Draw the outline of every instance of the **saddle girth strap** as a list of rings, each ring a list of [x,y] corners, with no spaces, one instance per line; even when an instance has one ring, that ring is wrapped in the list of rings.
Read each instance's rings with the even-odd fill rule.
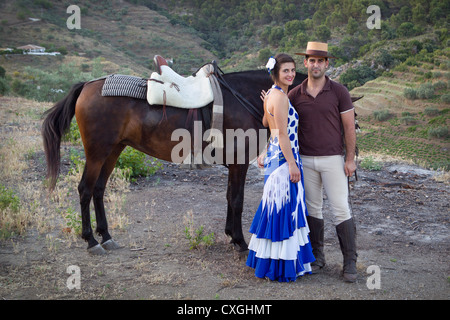
[[[206,141],[212,142],[212,147],[224,149],[223,134],[223,98],[222,93],[219,82],[216,76],[217,72],[215,62],[214,60],[213,63],[206,65],[207,71],[213,92],[214,100],[213,99],[212,121],[211,126],[210,133]]]

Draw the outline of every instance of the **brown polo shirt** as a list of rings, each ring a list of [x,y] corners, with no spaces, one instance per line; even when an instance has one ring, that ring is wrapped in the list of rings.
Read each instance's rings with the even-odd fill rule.
[[[306,90],[308,78],[299,85],[290,91],[288,95],[291,103],[297,111],[299,115],[299,130],[298,135],[300,147],[300,154],[310,156],[320,156],[343,155],[344,148],[341,127],[341,114],[349,111],[354,108],[348,90],[342,85],[330,79],[326,75],[326,82],[323,88],[315,98],[310,95]]]

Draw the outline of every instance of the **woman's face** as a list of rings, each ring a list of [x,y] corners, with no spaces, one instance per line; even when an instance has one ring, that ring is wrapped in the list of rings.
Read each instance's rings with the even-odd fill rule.
[[[295,78],[296,72],[295,64],[292,62],[287,62],[281,64],[278,76],[278,84],[281,84],[289,86],[292,85]]]

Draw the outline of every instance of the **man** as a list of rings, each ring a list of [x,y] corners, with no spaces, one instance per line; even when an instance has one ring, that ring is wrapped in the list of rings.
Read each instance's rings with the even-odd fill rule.
[[[323,188],[325,188],[335,220],[336,229],[343,257],[343,272],[344,280],[348,282],[355,282],[357,277],[356,262],[356,229],[350,210],[348,200],[348,177],[352,176],[356,169],[355,159],[355,148],[356,140],[354,108],[348,90],[342,85],[329,79],[325,72],[329,64],[328,58],[335,58],[328,55],[328,44],[318,42],[308,42],[306,53],[296,53],[305,56],[304,64],[308,71],[308,78],[301,84],[289,92],[289,99],[299,115],[299,136],[300,152],[304,170],[305,193],[311,242],[316,260],[312,265],[314,271],[316,272],[325,266],[324,245],[324,223],[322,214],[323,198]]]

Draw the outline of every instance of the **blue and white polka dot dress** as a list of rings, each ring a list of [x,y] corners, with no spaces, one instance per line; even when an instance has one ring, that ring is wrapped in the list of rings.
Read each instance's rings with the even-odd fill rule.
[[[252,235],[249,245],[249,253],[246,265],[255,269],[255,275],[260,278],[267,278],[282,282],[295,281],[298,276],[311,272],[310,263],[315,260],[312,252],[312,248],[309,239],[309,230],[306,220],[307,211],[305,203],[304,192],[303,168],[299,154],[299,148],[297,131],[299,116],[289,101],[288,122],[288,134],[294,156],[301,173],[301,181],[293,184],[290,180],[288,165],[279,145],[278,137],[270,137],[266,158],[264,162],[265,172],[265,181],[262,199],[250,228]],[[282,91],[280,87],[272,86],[274,88]]]

